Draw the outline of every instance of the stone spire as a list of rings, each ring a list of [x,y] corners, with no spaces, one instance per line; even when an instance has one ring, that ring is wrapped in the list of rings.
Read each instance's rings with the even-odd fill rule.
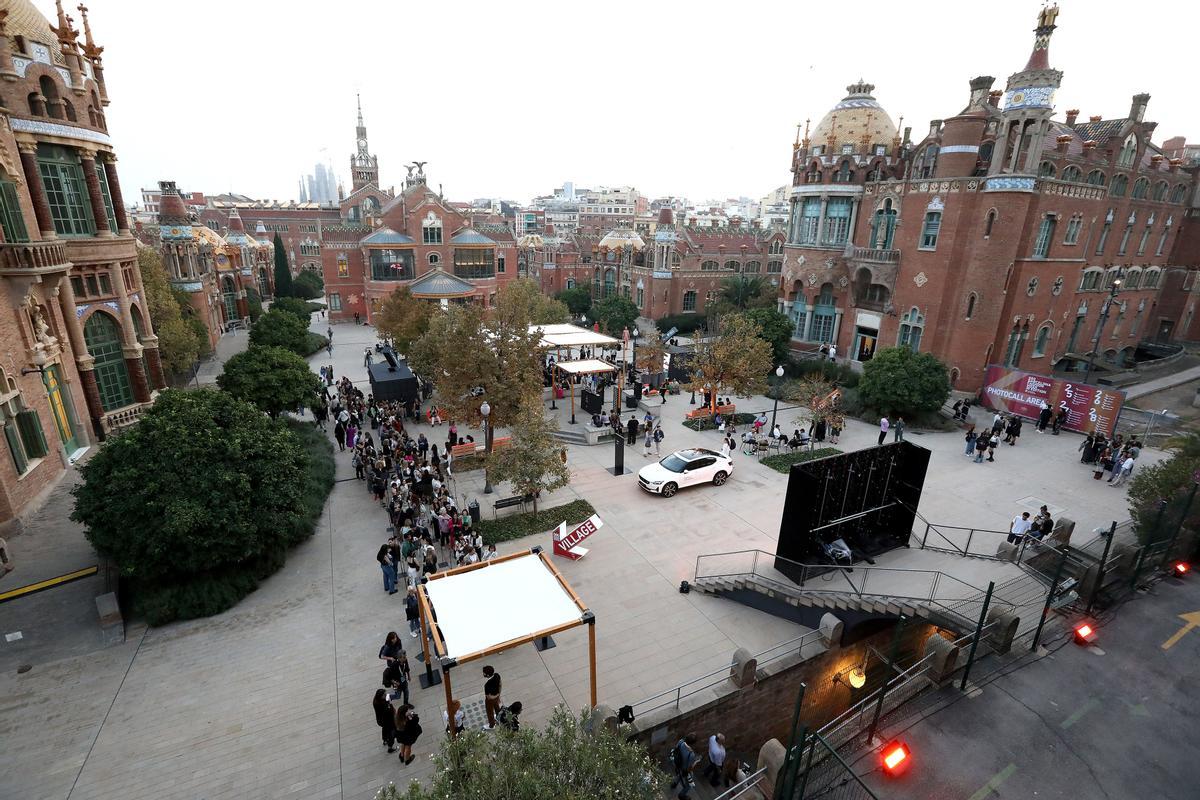
[[[1048,57],[1048,48],[1051,35],[1056,28],[1055,20],[1059,12],[1058,5],[1044,7],[1039,14],[1038,25],[1035,29],[1035,37],[1034,48],[1023,71],[1045,70],[1050,68]]]

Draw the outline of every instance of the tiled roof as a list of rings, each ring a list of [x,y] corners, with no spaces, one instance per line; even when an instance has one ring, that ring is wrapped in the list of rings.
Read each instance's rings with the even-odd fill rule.
[[[439,298],[444,297],[458,297],[475,293],[475,287],[467,281],[439,269],[435,269],[418,278],[409,285],[410,292],[415,296]]]
[[[1121,128],[1127,122],[1126,118],[1076,124],[1074,131],[1083,141],[1094,140],[1099,144],[1105,142],[1110,137],[1119,134]]]
[[[498,242],[515,241],[511,231],[507,225],[502,223],[483,223],[476,225],[475,229],[480,233]]]
[[[379,229],[362,239],[360,244],[367,245],[408,245],[415,244],[415,240],[390,228],[385,227]]]
[[[471,228],[465,228],[451,238],[450,244],[459,245],[482,245],[495,244],[495,240],[483,235]]]

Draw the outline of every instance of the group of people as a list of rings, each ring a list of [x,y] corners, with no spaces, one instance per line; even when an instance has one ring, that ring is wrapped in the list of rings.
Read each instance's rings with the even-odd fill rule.
[[[1036,540],[1041,540],[1053,531],[1055,523],[1046,505],[1042,505],[1037,515],[1032,517],[1029,512],[1023,512],[1014,517],[1011,524],[1007,542],[1011,544],[1018,544],[1026,537]]]
[[[1108,482],[1110,486],[1119,486],[1128,479],[1143,448],[1142,443],[1136,439],[1125,440],[1122,433],[1109,438],[1096,431],[1092,431],[1081,443],[1078,449],[1081,453],[1081,463],[1095,466],[1094,476],[1098,479],[1102,479],[1105,472],[1109,473]]]
[[[695,734],[690,733],[679,739],[670,752],[670,760],[674,775],[671,790],[679,789],[677,797],[686,800],[691,797],[691,791],[695,784],[695,773],[703,763],[702,777],[708,779],[712,788],[723,784],[726,789],[738,781],[739,760],[727,751],[726,738],[723,733],[717,732],[707,738],[707,752],[703,754],[697,752],[698,739]]]
[[[904,432],[906,428],[906,424],[904,418],[898,414],[894,422],[886,415],[880,417],[879,426],[879,433],[877,443],[880,447],[885,443],[889,431],[892,433],[894,442],[900,442],[904,441]]]

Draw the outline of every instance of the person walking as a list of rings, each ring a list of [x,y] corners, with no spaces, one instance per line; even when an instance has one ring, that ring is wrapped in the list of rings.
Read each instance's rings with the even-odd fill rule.
[[[500,674],[491,666],[483,666],[482,672],[485,678],[484,690],[485,700],[485,710],[488,722],[482,729],[489,730],[494,728],[497,722],[496,715],[501,706],[501,695],[502,683]]]
[[[835,344],[831,344],[829,348],[829,361],[832,363],[836,363],[837,353],[837,349]]]
[[[709,778],[711,786],[715,787],[719,784],[727,754],[725,746],[725,736],[721,733],[715,733],[708,739],[708,761],[702,775]]]
[[[677,797],[681,800],[689,800],[691,788],[694,784],[693,773],[698,762],[698,758],[695,752],[696,738],[694,734],[687,734],[676,743],[670,754],[675,776],[670,787],[673,791],[678,784],[680,788]]]
[[[419,718],[414,709],[410,704],[405,703],[396,710],[396,738],[400,745],[400,752],[399,757],[403,764],[409,764],[416,758],[411,754],[411,750],[423,731],[419,723]]]
[[[1011,544],[1018,544],[1031,529],[1032,525],[1029,512],[1022,512],[1021,514],[1014,517],[1010,527],[1010,532],[1007,538],[1007,542]]]
[[[388,753],[396,752],[395,742],[396,740],[395,719],[396,710],[388,699],[388,693],[386,689],[378,689],[375,694],[373,702],[373,707],[377,723],[381,729],[382,741]]]
[[[419,636],[420,621],[419,620],[419,605],[415,587],[410,585],[405,598],[405,614],[410,630],[410,635],[413,639]],[[409,560],[410,564],[409,571],[415,571],[415,561],[410,555]]]
[[[877,444],[881,446],[885,442],[890,426],[890,422],[887,416],[885,415],[879,420],[879,434]]]
[[[1043,400],[1041,403],[1036,429],[1038,433],[1044,433],[1052,418],[1052,411],[1047,402]]]
[[[647,458],[651,455],[651,450],[654,443],[654,430],[648,426],[645,429],[645,434],[643,438],[643,456]]]
[[[340,419],[336,423],[334,429],[334,438],[338,445],[340,451],[344,451],[345,449],[346,427]]]
[[[900,442],[904,441],[905,422],[902,416],[898,416],[896,421],[893,425],[892,428],[894,436],[894,442]]]

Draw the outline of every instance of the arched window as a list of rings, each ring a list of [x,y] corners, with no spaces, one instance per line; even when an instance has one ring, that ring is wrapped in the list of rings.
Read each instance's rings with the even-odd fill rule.
[[[1134,184],[1132,194],[1133,199],[1144,199],[1148,193],[1149,185],[1149,181],[1145,178],[1139,178]]]
[[[440,254],[436,252],[430,252],[427,256],[427,260],[429,265],[433,266],[437,266],[440,262]]]
[[[1077,167],[1072,165],[1063,170],[1062,177],[1062,181],[1075,182],[1080,182],[1082,177],[1081,170]]]
[[[1128,179],[1125,175],[1117,175],[1113,177],[1110,186],[1110,195],[1116,197],[1124,197],[1127,191]]]
[[[1170,197],[1170,203],[1180,204],[1184,203],[1187,195],[1188,187],[1186,184],[1178,184],[1172,191]]]
[[[967,302],[965,319],[968,320],[972,319],[974,312],[977,298],[976,294],[972,293],[968,296]]]
[[[611,296],[615,293],[615,281],[616,275],[615,270],[611,268],[607,268],[604,272],[603,279],[603,297],[607,298]]]
[[[1127,272],[1123,280],[1123,289],[1130,290],[1138,289],[1142,278],[1142,271],[1136,267]]]
[[[848,183],[852,181],[854,176],[854,171],[850,166],[849,160],[843,160],[834,176],[834,183]]]
[[[891,198],[887,198],[875,213],[872,222],[870,248],[891,249],[893,244],[897,213]]]
[[[938,147],[935,145],[928,145],[919,157],[917,163],[917,176],[921,178],[927,178],[931,177],[935,171],[938,152]]]
[[[926,213],[924,219],[919,246],[919,249],[931,250],[936,249],[940,228],[941,216],[941,212],[930,211]]]
[[[738,261],[734,260],[727,260],[724,265],[724,269],[730,271],[738,271],[740,266]]]
[[[782,241],[776,240],[770,243],[768,250],[768,255],[779,255],[783,253],[784,246]]]
[[[672,252],[671,257],[671,268],[679,268],[681,265],[681,255],[677,252]]]
[[[1032,353],[1032,357],[1040,357],[1045,355],[1046,350],[1052,330],[1051,325],[1047,324],[1039,328],[1035,338],[1035,342]]]
[[[39,92],[34,92],[28,93],[27,100],[30,114],[34,116],[46,116],[46,109],[44,99]]]
[[[431,213],[425,219],[422,224],[422,243],[426,245],[439,245],[443,243],[443,228],[442,221]]]
[[[77,152],[70,148],[44,144],[39,144],[37,154],[39,170],[48,200],[56,232],[61,236],[92,236],[96,230],[89,195]]]
[[[576,282],[574,277],[569,276],[566,280],[566,289],[570,290],[576,288]]]
[[[1104,186],[1106,182],[1104,173],[1100,170],[1092,170],[1087,177],[1087,185]]]
[[[701,271],[715,271],[719,270],[719,263],[714,260],[706,260],[701,263]]]
[[[2,225],[5,241],[12,243],[29,241],[29,237],[22,213],[15,185],[8,177],[4,170],[0,167],[0,225]]]
[[[1097,288],[1103,273],[1099,268],[1089,268],[1084,271],[1081,277],[1079,289],[1081,291],[1093,290]]]
[[[994,149],[994,141],[987,141],[981,145],[978,156],[975,174],[980,175],[984,174],[992,158]]]
[[[761,262],[756,260],[747,261],[743,271],[746,273],[761,273]]]
[[[67,120],[72,122],[77,121],[77,116],[73,104],[68,100],[63,100],[63,103]]]
[[[990,209],[987,213],[985,220],[984,238],[990,237],[992,233],[994,225],[997,215],[997,211],[994,209]]]
[[[1046,214],[1043,218],[1040,224],[1035,244],[1033,255],[1034,258],[1042,259],[1047,257],[1049,248],[1054,234],[1057,219],[1055,215],[1051,214]]]
[[[1160,271],[1157,269],[1149,269],[1144,274],[1142,285],[1142,289],[1157,288],[1160,275]]]
[[[1160,181],[1153,186],[1152,199],[1160,202],[1166,199],[1168,188],[1166,181]]]
[[[1057,172],[1055,166],[1050,161],[1044,161],[1039,164],[1038,177],[1052,179],[1056,177]]]
[[[1117,162],[1118,166],[1125,167],[1131,166],[1134,162],[1137,150],[1138,142],[1136,135],[1130,134],[1125,141],[1118,155]]]
[[[925,319],[916,307],[912,307],[909,312],[903,315],[899,329],[898,346],[907,347],[913,351],[918,351],[924,327]]]
[[[809,340],[823,342],[831,342],[833,338],[834,328],[836,317],[836,310],[833,293],[834,288],[832,283],[827,282],[822,285],[819,293],[814,302],[811,334]]]
[[[1082,215],[1077,213],[1070,218],[1067,224],[1063,245],[1073,245],[1077,243],[1082,225]]]
[[[770,260],[767,265],[767,272],[770,274],[779,274],[782,270],[782,261],[776,260]]]
[[[682,311],[687,312],[693,312],[696,310],[697,292],[693,290],[688,290],[683,294],[682,303]]]
[[[106,312],[101,311],[91,314],[84,326],[84,336],[88,353],[95,359],[94,370],[103,409],[109,411],[133,404],[134,398],[123,351],[119,328],[115,319]]]
[[[63,119],[63,107],[54,81],[48,76],[43,75],[39,79],[39,86],[41,94],[45,100],[46,109],[49,116],[59,119]]]
[[[17,474],[21,475],[33,468],[30,462],[48,455],[49,451],[37,411],[26,407],[16,380],[0,368],[0,423]],[[57,376],[56,367],[47,368],[47,377]],[[58,397],[58,407],[63,405],[55,383],[55,393],[51,401]],[[58,408],[52,404],[52,412]]]

